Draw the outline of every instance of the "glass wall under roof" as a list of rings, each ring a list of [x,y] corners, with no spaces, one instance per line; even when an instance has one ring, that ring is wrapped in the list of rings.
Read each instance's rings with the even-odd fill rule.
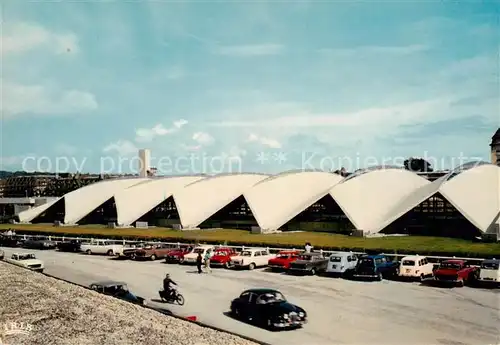
[[[378,170],[395,169],[402,170],[406,169],[402,166],[392,165],[380,165],[378,166],[374,166],[363,169],[361,169],[357,170],[347,177],[339,183],[343,183],[362,175],[372,171]]]
[[[457,167],[448,173],[448,175],[445,179],[445,181],[448,181],[457,176],[463,172],[479,166],[487,165],[491,165],[491,163],[483,161],[471,161],[473,162],[468,162]]]

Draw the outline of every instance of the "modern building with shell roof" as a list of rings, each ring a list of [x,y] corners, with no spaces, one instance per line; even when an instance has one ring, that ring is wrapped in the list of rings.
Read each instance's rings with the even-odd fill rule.
[[[18,221],[26,223],[103,224],[113,223],[119,226],[135,226],[137,222],[146,222],[151,226],[171,226],[184,229],[199,228],[234,228],[249,229],[259,226],[263,231],[278,230],[288,231],[292,230],[321,231],[348,233],[355,229],[370,233],[398,233],[471,238],[498,231],[500,219],[500,167],[484,162],[464,165],[432,182],[412,172],[399,167],[375,167],[358,171],[346,177],[333,173],[321,171],[290,171],[275,175],[245,173],[235,174],[132,178],[112,179],[92,184],[73,191],[49,203],[20,213]]]

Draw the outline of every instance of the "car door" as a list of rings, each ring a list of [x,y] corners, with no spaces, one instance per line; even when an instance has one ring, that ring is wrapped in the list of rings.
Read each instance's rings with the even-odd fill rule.
[[[243,318],[248,318],[250,307],[251,296],[253,294],[249,292],[244,292],[246,293],[241,294],[235,302],[235,307],[239,310],[240,314]]]

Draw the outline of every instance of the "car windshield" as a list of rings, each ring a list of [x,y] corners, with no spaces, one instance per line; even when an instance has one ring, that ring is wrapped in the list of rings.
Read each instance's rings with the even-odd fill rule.
[[[339,256],[331,256],[330,258],[330,262],[341,262],[341,257]]]
[[[252,256],[252,252],[250,251],[242,251],[240,255],[243,256]]]
[[[204,248],[196,248],[194,251],[194,253],[199,254],[203,254],[205,250]]]
[[[499,268],[499,263],[497,262],[484,262],[481,264],[481,268],[486,269],[498,270]]]
[[[298,260],[312,261],[310,260],[312,260],[312,256],[310,255],[300,255],[298,258]]]
[[[280,254],[276,257],[282,259],[287,259],[291,257],[293,255],[291,254]]]
[[[220,256],[227,256],[229,253],[226,251],[217,251],[216,250],[215,255]]]
[[[374,264],[374,263],[373,259],[369,258],[364,258],[360,260],[359,263],[360,266],[373,266]]]
[[[456,263],[453,263],[445,262],[440,264],[440,268],[452,269],[457,270],[461,268],[461,265]]]
[[[279,292],[277,291],[273,291],[275,292],[268,292],[259,296],[257,300],[257,304],[267,304],[281,302],[286,301],[285,297]]]
[[[34,254],[22,254],[24,255],[20,255],[19,258],[21,260],[37,259],[36,258]]]
[[[403,260],[402,263],[403,266],[415,266],[415,261],[411,260]]]

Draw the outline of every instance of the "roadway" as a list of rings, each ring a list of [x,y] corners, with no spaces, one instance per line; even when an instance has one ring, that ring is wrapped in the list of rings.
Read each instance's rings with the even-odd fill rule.
[[[88,285],[95,281],[112,279],[126,282],[132,292],[148,299],[157,300],[163,277],[168,272],[179,285],[187,303],[183,306],[160,304],[183,316],[196,315],[199,321],[272,344],[302,345],[359,344],[422,344],[457,345],[500,344],[500,295],[498,290],[471,288],[436,288],[413,283],[388,281],[378,282],[359,282],[333,278],[310,276],[300,277],[268,272],[264,270],[238,271],[214,269],[212,274],[197,274],[195,267],[167,264],[160,261],[139,262],[116,260],[106,257],[51,251],[37,251],[15,248],[3,248],[7,257],[14,252],[36,252],[37,257],[45,262],[46,273],[80,284]],[[309,313],[309,322],[303,329],[281,332],[270,332],[235,320],[225,315],[229,308],[230,301],[247,288],[266,287],[279,289],[290,301],[303,307]]]

